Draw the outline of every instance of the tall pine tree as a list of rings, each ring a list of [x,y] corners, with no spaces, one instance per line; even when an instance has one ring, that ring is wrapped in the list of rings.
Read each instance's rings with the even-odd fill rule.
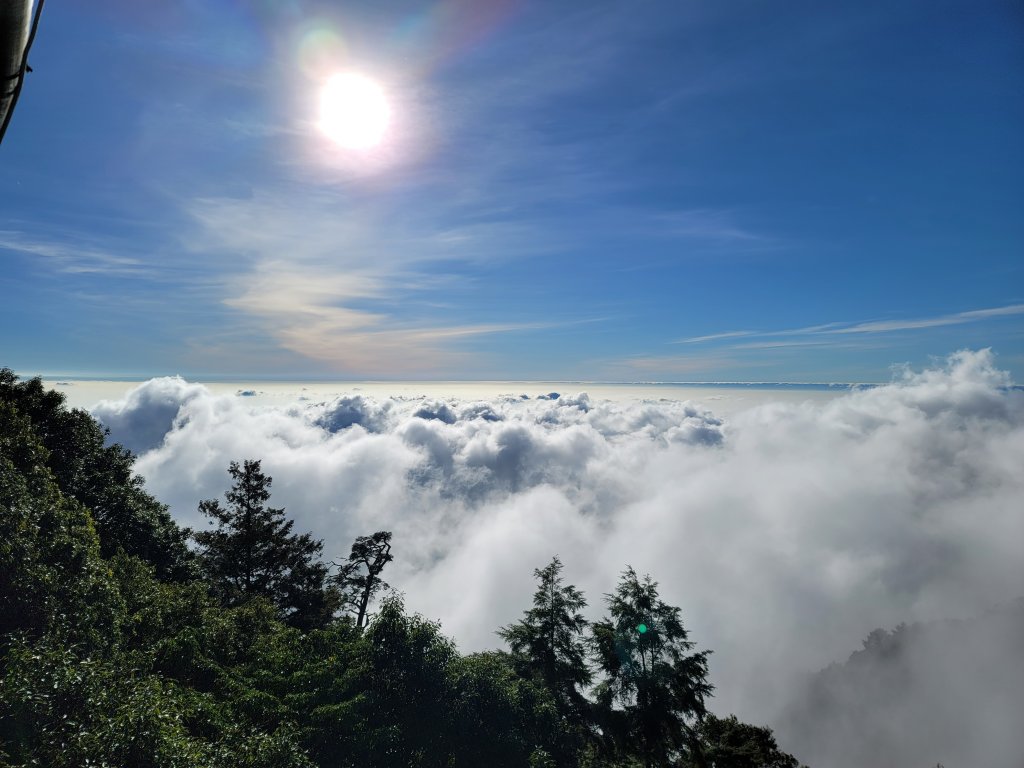
[[[584,633],[588,625],[581,611],[587,604],[583,595],[575,586],[565,585],[561,575],[563,565],[557,556],[544,568],[533,571],[539,583],[533,598],[533,608],[525,611],[523,619],[497,632],[508,643],[514,655],[524,661],[527,668],[545,683],[565,709],[580,709],[586,701],[579,688],[589,685],[591,677],[587,664],[587,649]]]
[[[620,752],[635,758],[646,768],[669,764],[699,747],[695,727],[706,713],[704,700],[714,689],[708,682],[707,651],[690,653],[694,645],[680,620],[680,609],[669,605],[659,599],[656,583],[647,575],[642,581],[630,566],[624,572],[614,593],[606,595],[609,616],[591,626],[597,660],[604,677],[596,691],[603,713],[603,730]]]
[[[255,597],[266,598],[275,604],[282,619],[299,628],[322,626],[331,620],[339,602],[337,590],[328,584],[328,566],[319,560],[323,544],[308,534],[292,534],[294,522],[285,518],[284,510],[267,506],[272,478],[262,473],[259,460],[246,460],[242,466],[233,461],[228,469],[235,485],[226,493],[227,507],[216,500],[204,500],[198,510],[218,524],[214,530],[194,532],[193,537],[200,547],[201,565],[215,592],[226,606],[240,605]]]
[[[371,600],[380,592],[391,588],[380,577],[385,566],[394,559],[391,553],[391,532],[379,531],[369,536],[359,536],[352,545],[349,557],[339,567],[339,573],[333,578],[340,591],[342,608],[354,614],[357,627],[362,628],[368,623],[369,617],[368,610]]]
[[[582,593],[574,586],[564,584],[561,574],[563,565],[556,555],[545,568],[533,571],[539,583],[533,598],[533,607],[525,612],[521,620],[497,632],[508,643],[516,660],[525,673],[544,685],[554,698],[566,738],[565,751],[555,756],[557,764],[576,765],[572,755],[579,750],[589,735],[590,704],[580,690],[591,683],[591,674],[587,662],[587,645],[584,633],[589,625],[581,612],[587,603]]]

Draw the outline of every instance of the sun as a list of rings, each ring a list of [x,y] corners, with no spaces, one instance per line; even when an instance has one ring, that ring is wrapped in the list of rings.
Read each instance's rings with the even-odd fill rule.
[[[320,129],[330,138],[344,148],[356,150],[368,149],[380,144],[387,132],[391,117],[391,110],[381,86],[370,78],[352,73],[332,75],[323,88],[320,99]]]

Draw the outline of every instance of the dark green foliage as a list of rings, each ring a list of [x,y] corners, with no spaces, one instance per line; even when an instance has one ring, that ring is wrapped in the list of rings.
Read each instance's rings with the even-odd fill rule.
[[[540,584],[533,598],[533,605],[519,622],[501,629],[498,633],[509,645],[521,671],[546,688],[555,699],[567,748],[553,758],[558,766],[574,764],[574,755],[588,738],[591,705],[580,690],[590,684],[592,676],[587,661],[588,651],[585,634],[589,626],[581,611],[587,604],[581,592],[572,585],[565,585],[561,576],[562,564],[557,556],[544,568],[533,571]]]
[[[554,755],[567,753],[569,748],[559,713],[551,692],[536,681],[522,676],[514,660],[507,654],[499,652],[474,654],[460,659],[454,670],[453,685],[456,731],[454,741],[455,764],[477,766],[556,766]]]
[[[49,456],[27,418],[16,412],[10,403],[0,402],[0,653],[9,639],[18,636],[37,638],[48,632],[61,632],[69,642],[82,643],[95,650],[106,646],[118,620],[118,594],[109,582],[107,571],[100,557],[95,529],[86,508],[61,494],[47,465]]]
[[[226,606],[238,606],[257,597],[267,599],[277,607],[281,618],[296,627],[307,628],[327,625],[339,603],[338,591],[328,584],[328,567],[318,560],[323,544],[308,534],[292,534],[294,522],[285,518],[283,509],[268,507],[272,478],[262,473],[259,461],[246,460],[242,466],[233,461],[228,469],[235,485],[225,494],[229,506],[223,507],[217,499],[200,502],[199,510],[218,524],[214,530],[194,532],[193,536],[200,547],[200,565],[214,592]]]
[[[87,765],[131,766],[135,768],[233,766],[306,768],[311,765],[289,726],[268,730],[256,729],[240,718],[228,718],[214,697],[185,688],[173,681],[139,670],[126,658],[105,659],[79,656],[72,648],[48,641],[32,646],[17,643],[5,659],[5,673],[0,686],[2,748],[13,765],[45,765],[54,768],[76,768]]]
[[[716,768],[800,768],[799,762],[793,756],[779,750],[773,734],[770,728],[754,726],[741,722],[733,715],[722,719],[708,713],[700,723],[696,731],[699,741],[703,760],[695,757],[683,764],[687,768],[702,768],[707,765]]]
[[[276,621],[270,605],[257,620],[221,610],[207,595],[204,585],[161,582],[155,578],[155,567],[122,552],[112,561],[104,561],[89,510],[62,494],[48,465],[50,457],[31,421],[7,402],[0,402],[0,763],[14,765],[79,766],[83,765],[180,766],[305,766],[309,764],[280,706],[250,707],[264,719],[251,716],[244,704],[260,699],[259,676],[250,674],[250,666],[264,667],[263,649],[288,630]],[[192,657],[177,652],[186,645],[198,649]]]
[[[195,765],[201,754],[200,746],[191,740],[181,722],[188,714],[188,707],[173,686],[152,677],[138,677],[134,670],[101,658],[81,657],[64,644],[50,641],[31,646],[16,644],[6,658],[2,697],[8,730],[6,745],[15,762],[33,758],[48,766],[79,766],[102,761],[120,765],[150,766],[167,764],[172,754]]]
[[[337,622],[329,627],[297,636],[274,663],[275,678],[272,688],[280,697],[300,725],[302,742],[308,753],[317,765],[332,766],[360,765],[357,760],[369,752],[368,742],[370,726],[366,716],[368,695],[364,687],[368,671],[361,634],[351,622]]]
[[[405,613],[399,600],[385,600],[380,612],[363,632],[347,621],[305,636],[303,647],[310,661],[287,675],[292,693],[288,698],[305,724],[304,742],[311,756],[321,765],[366,766],[523,766],[541,759],[561,737],[556,709],[548,691],[520,676],[507,654],[491,653],[460,657],[451,641],[442,635],[437,624]]]
[[[0,402],[8,403],[31,423],[32,429],[48,452],[46,462],[61,493],[76,500],[89,509],[98,533],[102,556],[109,557],[121,550],[139,557],[154,565],[160,578],[187,580],[197,576],[191,554],[187,546],[187,532],[173,522],[166,507],[144,491],[141,479],[132,474],[133,455],[118,444],[104,446],[107,433],[87,412],[64,408],[64,394],[44,388],[39,377],[20,382],[10,369],[4,368],[0,370]]]
[[[686,753],[695,740],[692,725],[705,714],[705,698],[711,695],[712,687],[707,681],[707,652],[689,653],[694,646],[682,624],[679,609],[659,600],[656,583],[647,575],[641,581],[632,568],[626,568],[614,593],[605,596],[610,616],[594,624],[592,629],[595,655],[603,677],[595,692],[602,711],[601,727],[615,753],[633,757],[645,766],[666,765]]]
[[[309,724],[304,736],[310,755],[322,765],[367,766],[443,766],[456,765],[505,767],[554,766],[547,756],[562,748],[564,737],[553,697],[543,686],[521,676],[509,655],[499,652],[460,656],[451,640],[443,636],[437,623],[406,614],[398,598],[388,598],[364,632],[347,622],[306,636],[311,662],[295,673],[292,702],[304,713],[301,718]]]
[[[343,608],[355,616],[356,627],[363,627],[367,624],[369,603],[380,591],[389,589],[388,585],[380,579],[380,575],[387,564],[393,560],[391,552],[391,532],[379,531],[369,536],[359,536],[353,544],[349,557],[340,567],[334,581],[341,591]]]
[[[366,745],[371,752],[364,757],[367,765],[378,766],[406,765],[413,766],[446,766],[452,747],[452,686],[451,675],[458,658],[454,643],[440,633],[439,625],[416,616],[406,615],[398,598],[385,600],[378,615],[363,635],[364,690],[366,694],[365,714],[370,728]]]

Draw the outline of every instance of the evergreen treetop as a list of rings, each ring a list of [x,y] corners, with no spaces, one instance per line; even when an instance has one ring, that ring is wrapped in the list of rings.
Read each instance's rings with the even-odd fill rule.
[[[556,555],[546,567],[533,571],[540,584],[533,596],[533,607],[525,611],[521,620],[498,631],[499,636],[507,642],[515,655],[523,659],[528,670],[539,677],[555,694],[566,709],[579,708],[584,700],[579,688],[590,685],[591,675],[587,662],[588,651],[584,633],[589,625],[581,612],[587,604],[583,594],[575,586],[565,585],[561,573],[563,565]]]
[[[679,609],[659,599],[657,584],[648,576],[640,579],[631,566],[626,568],[614,592],[606,595],[609,616],[592,625],[592,636],[597,663],[604,677],[595,690],[606,716],[604,730],[621,752],[634,756],[645,766],[665,765],[685,754],[697,740],[693,726],[706,714],[705,701],[714,688],[707,681],[709,651],[690,653],[694,645],[682,623]]]
[[[521,620],[497,632],[508,643],[521,674],[546,690],[553,699],[559,718],[562,737],[553,744],[549,756],[554,766],[576,766],[579,752],[590,738],[592,729],[591,705],[581,690],[590,684],[592,677],[588,662],[588,649],[585,634],[589,624],[581,612],[587,603],[581,591],[574,586],[565,584],[561,574],[563,565],[556,555],[546,567],[533,571],[539,583],[533,598],[533,607],[525,611]]]
[[[338,602],[337,591],[327,585],[328,567],[319,560],[323,544],[308,534],[292,534],[294,521],[286,519],[283,508],[268,507],[272,478],[262,472],[260,460],[247,460],[241,465],[232,461],[228,470],[235,484],[226,493],[227,507],[216,500],[204,500],[198,510],[218,524],[214,530],[194,532],[193,537],[200,547],[200,563],[214,593],[228,606],[240,605],[254,598],[265,598],[275,605],[283,619],[297,626],[321,625],[330,620]]]
[[[391,588],[380,577],[385,566],[392,561],[391,546],[392,533],[388,531],[379,531],[369,536],[359,536],[352,545],[349,557],[339,567],[339,571],[334,580],[340,590],[342,607],[354,615],[356,626],[360,628],[366,626],[369,618],[368,609],[371,601],[378,593]]]

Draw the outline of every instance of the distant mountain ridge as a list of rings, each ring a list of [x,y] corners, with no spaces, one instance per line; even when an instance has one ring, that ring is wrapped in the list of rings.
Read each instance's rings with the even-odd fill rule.
[[[937,764],[978,768],[1021,768],[1024,764],[1024,614],[1024,598],[991,609],[974,618],[898,625],[894,630],[874,629],[846,662],[833,664],[810,677],[778,728],[779,736],[804,760],[818,768],[909,767],[933,768]]]

